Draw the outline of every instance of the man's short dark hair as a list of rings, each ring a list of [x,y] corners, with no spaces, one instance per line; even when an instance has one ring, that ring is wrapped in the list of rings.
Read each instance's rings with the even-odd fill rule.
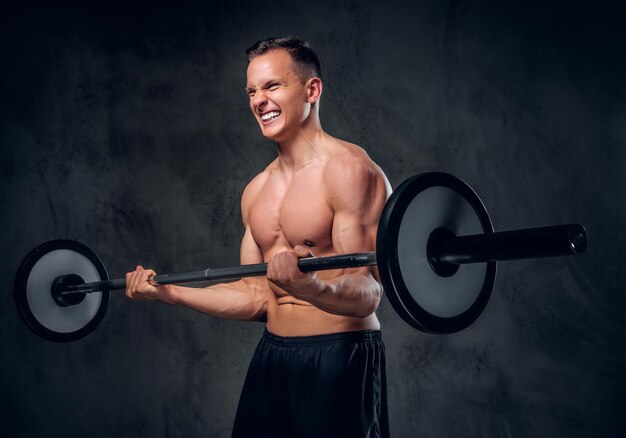
[[[288,52],[301,79],[305,81],[312,77],[317,77],[321,78],[321,69],[319,60],[316,54],[306,41],[291,36],[276,38],[270,38],[259,41],[246,50],[245,54],[248,61],[250,61],[256,57],[273,50],[284,50]]]

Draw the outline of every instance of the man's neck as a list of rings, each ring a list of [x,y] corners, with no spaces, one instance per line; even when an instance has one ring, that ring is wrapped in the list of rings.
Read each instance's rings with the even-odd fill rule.
[[[290,139],[278,142],[278,163],[281,170],[287,173],[292,173],[300,169],[311,162],[326,158],[327,152],[325,147],[327,134],[323,131],[321,125],[318,120],[313,119],[308,123],[303,124],[300,130]]]

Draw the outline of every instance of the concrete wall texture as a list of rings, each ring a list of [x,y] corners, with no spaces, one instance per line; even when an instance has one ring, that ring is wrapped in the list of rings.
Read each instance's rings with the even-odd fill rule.
[[[394,437],[624,437],[626,332],[623,260],[626,188],[625,15],[622,6],[599,2],[395,1],[247,2],[236,0],[193,7],[73,4],[9,7],[2,17],[0,89],[0,244],[2,248],[0,310],[0,435],[8,437],[229,437],[248,361],[264,327],[259,323],[221,321],[187,309],[127,300],[114,292],[105,320],[92,335],[71,344],[54,344],[35,337],[21,321],[12,300],[13,278],[24,255],[44,241],[66,237],[84,243],[98,254],[114,278],[140,263],[165,273],[238,263],[238,247],[242,232],[238,200],[247,182],[275,156],[275,146],[262,138],[246,104],[244,50],[257,39],[293,33],[310,41],[321,57],[325,83],[321,112],[323,125],[330,134],[362,145],[396,185],[417,172],[436,170],[453,173],[470,183],[482,197],[498,230],[577,222],[587,226],[591,244],[583,256],[501,263],[492,298],[481,318],[467,330],[449,336],[434,336],[417,332],[400,320],[384,299],[378,311],[387,345],[391,428]]]

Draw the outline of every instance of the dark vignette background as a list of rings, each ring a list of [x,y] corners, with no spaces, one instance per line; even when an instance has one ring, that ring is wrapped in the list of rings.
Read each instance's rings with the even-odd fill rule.
[[[274,146],[260,137],[243,92],[246,63],[241,53],[253,42],[266,36],[292,34],[307,38],[320,54],[325,78],[321,115],[327,132],[362,145],[396,185],[414,173],[432,170],[448,171],[468,181],[482,197],[498,230],[579,221],[588,227],[591,247],[582,257],[502,263],[492,298],[482,318],[461,334],[433,336],[415,332],[397,318],[385,299],[379,310],[387,345],[392,434],[396,437],[554,437],[623,436],[625,431],[624,272],[621,255],[624,247],[626,138],[624,10],[617,3],[512,1],[248,2],[234,0],[193,6],[61,4],[4,8],[1,15],[0,128],[0,245],[2,249],[0,311],[0,435],[10,437],[228,437],[247,365],[262,328],[262,324],[220,321],[186,309],[150,303],[134,303],[114,294],[107,317],[95,333],[73,344],[51,344],[32,335],[17,316],[11,296],[14,275],[22,258],[37,244],[61,237],[83,241],[101,257],[113,278],[140,263],[167,272],[238,263],[238,245],[242,232],[238,201],[246,182],[274,157]]]

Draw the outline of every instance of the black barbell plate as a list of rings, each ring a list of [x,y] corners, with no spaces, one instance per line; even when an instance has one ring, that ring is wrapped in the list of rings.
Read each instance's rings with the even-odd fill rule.
[[[99,324],[105,315],[109,298],[109,291],[88,295],[78,304],[64,307],[55,302],[51,292],[52,285],[59,276],[70,274],[78,275],[86,282],[107,280],[108,276],[105,266],[89,248],[78,242],[70,240],[53,240],[39,246],[26,256],[17,272],[14,287],[14,300],[19,313],[29,328],[40,337],[54,342],[68,342],[77,340],[91,333]]]
[[[426,250],[428,239],[434,229],[446,227],[458,236],[471,234],[492,233],[493,229],[488,213],[478,195],[463,181],[449,174],[438,172],[431,172],[417,175],[406,180],[391,195],[382,213],[377,234],[377,263],[385,293],[396,312],[411,326],[425,332],[437,334],[453,333],[464,329],[477,319],[487,305],[495,280],[497,262],[462,265],[452,276],[439,276],[430,266]]]

